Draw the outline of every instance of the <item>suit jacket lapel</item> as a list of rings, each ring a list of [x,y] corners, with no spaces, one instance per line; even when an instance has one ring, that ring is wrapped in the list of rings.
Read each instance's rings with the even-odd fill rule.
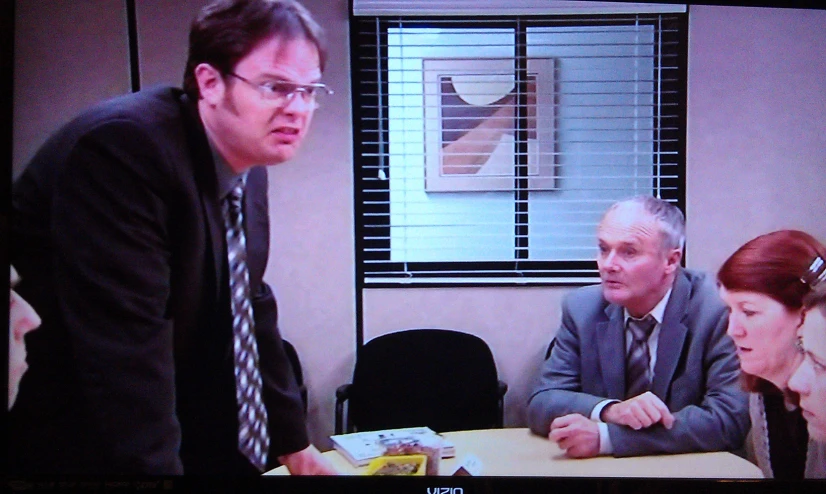
[[[607,320],[599,322],[597,326],[597,344],[599,355],[599,360],[608,398],[623,400],[625,388],[625,343],[623,310],[619,305],[609,304],[605,310]]]
[[[683,322],[686,315],[691,288],[690,283],[681,269],[677,275],[675,283],[668,303],[665,310],[658,341],[657,358],[654,371],[654,377],[651,391],[665,402],[669,388],[680,358],[687,335],[688,329]]]
[[[266,266],[269,250],[269,225],[266,169],[262,167],[254,167],[249,171],[246,188],[244,206],[245,229],[247,236],[246,242],[247,250],[247,261],[251,287],[257,287],[261,282]]]
[[[192,169],[197,181],[207,232],[210,242],[214,265],[213,275],[214,273],[215,301],[220,297],[221,283],[221,271],[224,260],[224,221],[220,200],[216,189],[217,181],[214,162],[206,135],[195,105],[189,101],[188,96],[182,95],[181,102],[184,107],[183,114],[186,124],[192,157]]]
[[[220,296],[221,282],[220,275],[223,261],[224,251],[224,236],[223,215],[220,203],[215,197],[214,193],[212,194],[202,189],[201,194],[201,198],[209,236],[211,241],[214,265],[214,272],[216,277],[215,290],[215,295],[216,301]]]

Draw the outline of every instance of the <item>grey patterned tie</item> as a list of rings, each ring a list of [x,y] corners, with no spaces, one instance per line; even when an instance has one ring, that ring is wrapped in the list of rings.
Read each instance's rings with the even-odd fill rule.
[[[267,427],[267,413],[262,400],[262,382],[259,368],[257,344],[254,333],[254,321],[252,312],[249,276],[246,258],[246,241],[243,226],[242,199],[245,185],[240,180],[224,200],[224,216],[225,220],[233,326],[233,350],[239,425],[238,442],[240,452],[256,467],[261,471],[265,469],[269,446],[269,437]]]
[[[648,339],[657,323],[653,316],[649,315],[642,319],[629,318],[627,324],[632,336],[632,342],[628,352],[626,363],[626,391],[625,400],[649,391],[651,382],[650,377],[650,359]]]

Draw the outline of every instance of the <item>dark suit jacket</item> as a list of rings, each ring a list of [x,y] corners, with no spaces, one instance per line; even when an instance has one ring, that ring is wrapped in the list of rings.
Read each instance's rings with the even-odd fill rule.
[[[13,188],[12,261],[21,275],[20,292],[42,316],[43,326],[27,338],[30,369],[21,383],[19,399],[10,417],[12,472],[150,473],[159,474],[242,472],[248,467],[237,452],[237,422],[233,370],[232,335],[223,218],[218,196],[213,159],[195,106],[176,88],[157,88],[111,100],[84,113],[55,134],[38,152]],[[249,171],[244,207],[249,269],[256,331],[271,439],[270,464],[274,466],[276,456],[304,449],[309,444],[299,392],[276,325],[277,306],[270,288],[262,281],[269,250],[269,229],[266,169],[258,168]]]
[[[660,398],[675,416],[674,426],[670,431],[660,424],[637,431],[625,426],[607,425],[615,456],[623,456],[700,451],[733,450],[741,447],[749,427],[747,396],[738,385],[739,365],[733,343],[726,334],[727,312],[712,283],[700,274],[682,269],[678,272],[664,315],[659,336],[652,392]],[[547,436],[552,420],[572,412],[589,417],[596,404],[606,399],[623,400],[625,392],[625,344],[623,307],[606,302],[600,285],[578,289],[567,296],[563,303],[562,324],[550,357],[543,364],[538,384],[529,399],[528,420],[533,433]]]

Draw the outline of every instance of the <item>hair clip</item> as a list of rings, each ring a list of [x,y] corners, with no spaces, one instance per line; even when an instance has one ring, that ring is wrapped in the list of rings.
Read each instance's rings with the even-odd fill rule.
[[[826,263],[823,258],[818,255],[813,260],[808,269],[800,279],[804,283],[808,285],[813,289],[822,283],[826,282]]]

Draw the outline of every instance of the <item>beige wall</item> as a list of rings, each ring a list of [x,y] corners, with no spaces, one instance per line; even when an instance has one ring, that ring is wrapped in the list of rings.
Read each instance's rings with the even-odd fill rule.
[[[22,170],[24,165],[53,130],[65,123],[81,110],[102,99],[130,91],[130,82],[125,10],[122,2],[114,2],[106,0],[48,1],[19,1],[15,1],[15,14],[13,120],[13,171],[15,178]]]
[[[826,186],[826,45],[826,12],[694,6],[690,13],[687,176],[688,266],[713,271],[740,243],[762,232],[783,227],[800,227],[826,241],[822,196]],[[278,295],[282,333],[295,344],[303,361],[310,397],[310,427],[313,441],[322,448],[330,447],[327,438],[333,431],[334,389],[351,378],[355,347],[352,139],[346,0],[308,0],[304,2],[327,30],[331,54],[325,78],[337,93],[318,113],[307,143],[294,161],[271,169],[272,258],[266,277]],[[35,2],[18,2],[16,32],[14,162],[16,173],[50,132],[90,102],[128,90],[125,25],[121,2],[88,0],[77,2]],[[502,379],[511,386],[506,398],[506,426],[525,425],[524,404],[544,351],[559,323],[559,301],[569,288],[487,288],[371,289],[364,293],[365,340],[393,330],[418,327],[458,328],[481,336],[491,346]],[[203,1],[169,2],[137,0],[142,84],[180,83],[189,21]]]
[[[826,242],[825,202],[826,180],[826,18],[826,11],[810,10],[693,6],[690,11],[688,103],[687,231],[688,237],[687,257],[689,265],[715,271],[737,246],[762,233],[783,228],[803,229]]]
[[[826,189],[826,54],[826,11],[691,6],[689,34],[687,169],[687,267],[714,272],[741,243],[759,234],[779,228],[801,228],[826,241],[823,200]],[[414,327],[439,327],[465,330],[481,336],[491,347],[502,379],[508,382],[505,425],[526,426],[525,405],[537,370],[562,317],[558,303],[569,288],[489,288],[368,290],[365,296],[365,341],[389,331]]]

